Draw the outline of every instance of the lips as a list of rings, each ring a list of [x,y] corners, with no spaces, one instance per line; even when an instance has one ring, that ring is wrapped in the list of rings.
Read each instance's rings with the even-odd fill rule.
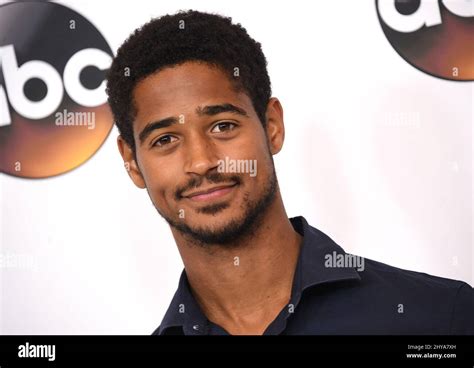
[[[189,193],[183,194],[183,197],[188,198],[194,200],[206,200],[220,197],[230,192],[236,185],[236,183],[231,183],[233,184],[222,185],[206,188],[196,191]]]

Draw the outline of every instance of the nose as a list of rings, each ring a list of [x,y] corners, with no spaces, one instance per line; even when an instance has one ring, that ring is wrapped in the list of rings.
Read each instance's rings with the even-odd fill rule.
[[[196,135],[189,139],[187,144],[185,166],[184,168],[186,173],[191,173],[199,175],[205,175],[208,171],[218,167],[218,161],[213,144],[207,139],[201,135]]]

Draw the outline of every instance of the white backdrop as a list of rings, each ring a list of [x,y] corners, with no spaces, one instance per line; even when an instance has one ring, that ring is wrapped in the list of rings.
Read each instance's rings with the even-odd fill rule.
[[[473,198],[472,191],[473,84],[441,80],[420,72],[402,59],[389,44],[378,21],[374,1],[196,1],[81,1],[61,2],[88,18],[101,32],[115,51],[132,30],[155,16],[190,8],[228,15],[248,29],[249,34],[261,43],[268,60],[274,96],[279,97],[285,110],[286,140],[283,150],[275,158],[282,193],[289,216],[303,215],[314,226],[328,234],[347,251],[399,267],[473,283]],[[114,129],[103,146],[88,162],[69,173],[48,179],[30,180],[0,174],[0,211],[1,255],[16,257],[17,263],[1,267],[0,334],[149,334],[157,327],[173,295],[183,266],[167,224],[157,214],[145,191],[134,187],[124,169],[114,141],[118,132]]]

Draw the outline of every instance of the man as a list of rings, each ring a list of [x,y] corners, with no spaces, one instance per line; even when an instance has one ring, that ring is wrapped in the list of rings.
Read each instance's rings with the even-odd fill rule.
[[[156,334],[405,334],[473,334],[473,289],[466,283],[399,269],[347,254],[325,234],[308,224],[303,217],[288,219],[279,189],[272,156],[281,150],[284,139],[283,109],[278,99],[272,97],[265,57],[259,44],[250,37],[242,26],[232,23],[230,18],[194,11],[186,11],[152,20],[133,33],[119,49],[108,76],[109,102],[119,129],[118,146],[132,181],[140,188],[145,188],[158,212],[169,224],[185,266],[174,298]]]

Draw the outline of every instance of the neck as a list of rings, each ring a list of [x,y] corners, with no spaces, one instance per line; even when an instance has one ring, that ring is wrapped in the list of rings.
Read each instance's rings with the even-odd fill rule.
[[[212,251],[187,241],[178,231],[172,230],[182,258],[193,294],[209,320],[219,325],[232,334],[262,334],[266,328],[289,302],[296,265],[302,238],[293,228],[288,218],[279,191],[274,201],[265,214],[260,225],[252,235],[252,239],[243,239],[241,244],[236,244],[232,247],[213,245]]]

